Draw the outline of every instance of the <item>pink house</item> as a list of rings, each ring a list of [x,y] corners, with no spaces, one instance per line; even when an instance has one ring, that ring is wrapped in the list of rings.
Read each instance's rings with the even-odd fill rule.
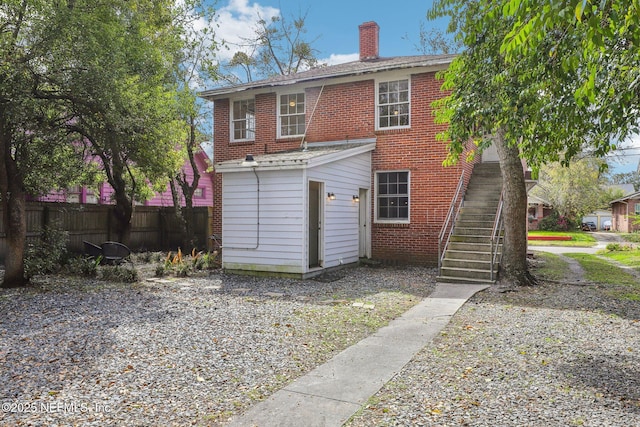
[[[112,198],[113,190],[111,186],[106,182],[101,182],[98,187],[97,192],[86,187],[76,186],[61,190],[53,191],[46,195],[37,198],[34,200],[45,202],[59,202],[89,204],[113,204]],[[194,193],[193,202],[193,207],[208,206],[212,206],[213,202],[213,172],[209,171],[211,162],[205,151],[201,150],[195,154],[195,159],[200,175],[198,187]],[[154,197],[141,204],[144,206],[153,206],[168,207],[173,206],[173,201],[170,188],[167,184],[167,189],[161,193],[156,193]],[[191,181],[194,175],[193,170],[189,162],[185,161],[183,169],[186,173],[188,180]],[[184,200],[182,199],[180,204],[184,205]]]

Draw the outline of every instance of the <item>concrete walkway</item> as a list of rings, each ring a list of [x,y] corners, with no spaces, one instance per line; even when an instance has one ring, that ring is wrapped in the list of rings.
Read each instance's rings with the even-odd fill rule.
[[[326,363],[294,381],[265,400],[256,404],[243,414],[233,418],[227,426],[239,427],[256,426],[260,427],[275,426],[281,427],[294,426],[320,427],[341,426],[390,380],[427,344],[446,326],[453,315],[472,295],[488,287],[483,285],[437,284],[433,293],[404,314],[373,334],[340,353]]]

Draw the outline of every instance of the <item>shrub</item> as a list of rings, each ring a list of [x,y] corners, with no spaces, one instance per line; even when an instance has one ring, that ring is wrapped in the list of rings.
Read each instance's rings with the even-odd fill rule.
[[[606,245],[606,250],[610,252],[630,251],[634,249],[632,245],[626,245],[618,243],[610,243]]]
[[[41,230],[38,242],[29,244],[27,247],[25,255],[25,277],[28,279],[36,275],[41,275],[59,272],[67,260],[67,246],[69,238],[67,231],[62,230],[60,223],[57,222],[45,227]]]
[[[67,266],[67,270],[70,274],[77,275],[85,277],[96,277],[98,272],[98,266],[101,260],[101,257],[95,258],[96,259],[91,258],[78,257],[69,259]]]
[[[539,222],[538,229],[546,231],[572,231],[578,228],[578,224],[574,221],[568,217],[560,215],[557,211],[553,211],[551,214],[545,217]]]
[[[116,282],[131,283],[137,282],[139,279],[138,271],[132,267],[125,267],[116,265],[114,266],[104,266],[101,270],[101,277],[103,280]]]

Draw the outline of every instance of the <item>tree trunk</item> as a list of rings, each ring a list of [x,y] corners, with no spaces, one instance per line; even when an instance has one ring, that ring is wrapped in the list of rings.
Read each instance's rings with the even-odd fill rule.
[[[24,276],[24,258],[26,242],[26,234],[25,195],[18,191],[14,190],[7,193],[3,192],[2,197],[3,218],[6,229],[7,249],[8,249],[5,260],[5,272],[2,287],[5,288],[24,286],[28,281]],[[17,187],[13,185],[9,187]]]
[[[510,289],[518,286],[534,284],[534,278],[528,273],[527,256],[527,194],[524,170],[517,145],[510,145],[504,136],[504,132],[499,130],[493,139],[498,153],[503,181],[503,195],[504,241],[499,284],[502,289]]]
[[[25,197],[22,176],[18,171],[16,162],[12,154],[12,140],[10,127],[2,111],[0,111],[0,196],[7,242],[7,254],[5,260],[5,272],[2,284],[3,288],[24,286],[27,282],[24,276],[24,259],[26,240],[26,232]]]
[[[187,224],[185,219],[183,213],[177,187],[176,188],[175,178],[171,177],[169,181],[171,190],[174,207],[174,211],[180,230],[180,238],[182,249],[187,250],[188,242]]]
[[[118,189],[114,188],[114,198],[116,202],[114,209],[114,215],[116,219],[116,232],[118,237],[118,241],[126,245],[130,244],[131,221],[133,210],[133,202],[127,197],[124,189]]]

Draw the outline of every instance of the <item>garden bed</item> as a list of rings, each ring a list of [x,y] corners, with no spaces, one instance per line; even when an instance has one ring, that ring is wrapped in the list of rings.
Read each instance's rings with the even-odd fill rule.
[[[573,237],[571,236],[559,235],[529,235],[528,240],[554,241],[569,241],[573,239]]]

